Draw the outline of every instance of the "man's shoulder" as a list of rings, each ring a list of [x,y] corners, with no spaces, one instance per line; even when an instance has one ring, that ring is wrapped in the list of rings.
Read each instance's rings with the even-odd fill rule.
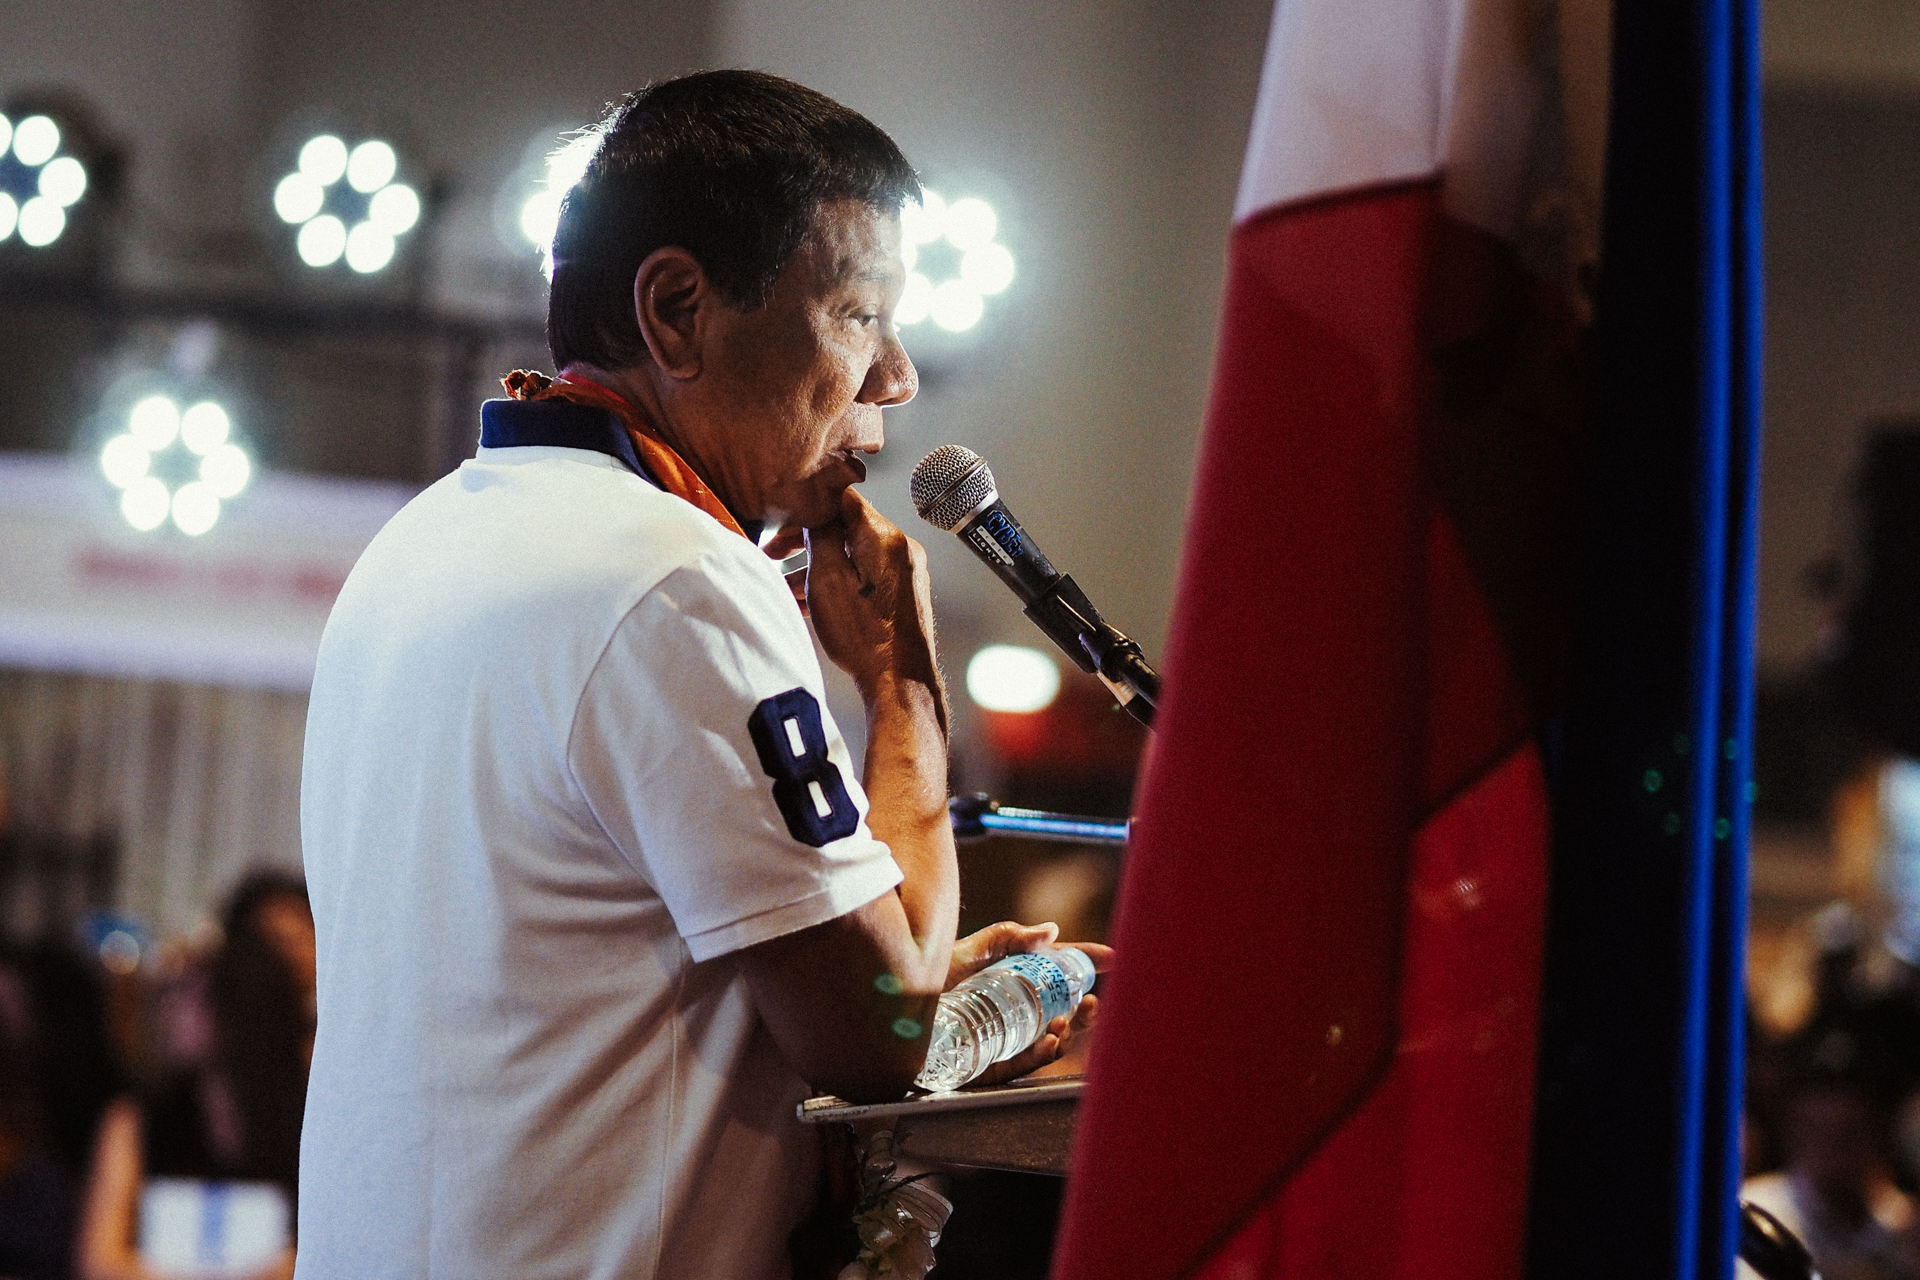
[[[667,579],[702,584],[713,593],[758,601],[752,612],[778,605],[786,591],[775,566],[750,542],[693,506],[607,459],[580,450],[535,446],[486,451],[414,498],[368,546],[337,600],[329,629],[341,643],[351,636],[495,647],[516,637],[542,647],[565,644],[564,633],[591,650],[630,612]]]
[[[760,556],[756,548],[689,503],[666,493],[604,455],[569,448],[530,446],[483,451],[411,501],[373,542],[362,562],[370,569],[447,574],[460,567],[471,586],[534,576],[550,585],[598,583],[620,591],[642,591],[683,565],[714,557],[749,563]]]

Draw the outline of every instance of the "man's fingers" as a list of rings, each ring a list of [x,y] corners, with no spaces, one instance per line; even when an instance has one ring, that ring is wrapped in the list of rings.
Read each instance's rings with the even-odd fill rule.
[[[1093,963],[1097,973],[1107,972],[1112,966],[1114,952],[1112,948],[1103,944],[1087,942],[1071,942],[1059,945],[1073,947],[1085,953]]]
[[[1016,922],[1002,921],[984,928],[958,941],[954,947],[950,969],[949,985],[1006,956],[1042,949],[1052,945],[1058,935],[1058,926],[1050,922],[1034,925],[1024,925]]]
[[[785,560],[804,548],[806,544],[806,530],[796,525],[789,525],[781,528],[769,538],[762,548],[763,553],[777,561]]]

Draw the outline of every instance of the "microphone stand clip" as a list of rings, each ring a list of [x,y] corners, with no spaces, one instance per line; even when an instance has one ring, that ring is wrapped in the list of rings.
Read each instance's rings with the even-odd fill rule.
[[[1099,677],[1109,688],[1121,706],[1143,725],[1152,728],[1160,686],[1160,676],[1147,661],[1139,644],[1104,620],[1070,575],[1062,574],[1045,594],[1026,609],[1023,613],[1085,671]]]

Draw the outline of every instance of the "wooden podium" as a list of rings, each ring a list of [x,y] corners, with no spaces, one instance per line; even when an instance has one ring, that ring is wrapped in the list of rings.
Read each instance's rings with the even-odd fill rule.
[[[847,1123],[862,1141],[875,1131],[892,1130],[895,1154],[921,1164],[963,1168],[997,1169],[1061,1176],[1066,1175],[1077,1106],[1086,1081],[1080,1075],[1023,1078],[1006,1084],[932,1094],[895,1103],[855,1105],[833,1097],[812,1098],[798,1107],[798,1119],[809,1124]]]

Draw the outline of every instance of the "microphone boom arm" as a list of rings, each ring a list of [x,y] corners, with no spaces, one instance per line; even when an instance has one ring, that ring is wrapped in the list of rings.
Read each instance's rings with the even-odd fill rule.
[[[1106,622],[1070,576],[1062,573],[1044,595],[1024,610],[1025,615],[1083,670],[1100,677],[1121,705],[1141,724],[1152,728],[1160,689],[1160,676],[1147,661],[1139,644]]]

